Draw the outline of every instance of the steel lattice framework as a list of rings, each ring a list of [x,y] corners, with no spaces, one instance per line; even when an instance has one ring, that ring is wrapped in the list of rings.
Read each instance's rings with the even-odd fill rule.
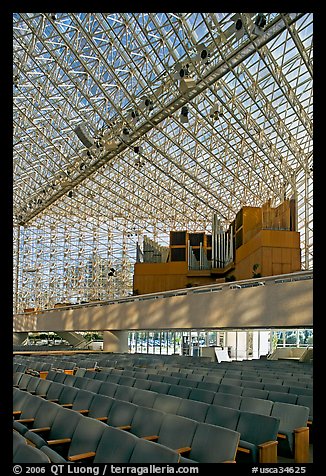
[[[242,206],[260,206],[270,199],[275,206],[285,198],[295,197],[298,205],[298,229],[301,233],[302,269],[312,268],[313,117],[313,15],[309,13],[263,13],[264,23],[260,28],[255,13],[17,13],[13,17],[14,217],[14,291],[16,312],[28,307],[51,307],[57,302],[77,302],[116,297],[130,293],[136,245],[146,235],[164,245],[168,244],[169,230],[184,229],[191,231],[210,230],[213,213],[217,212],[223,225],[228,226]],[[73,130],[84,123],[93,145],[86,147]],[[185,106],[188,110],[187,120],[180,113]]]

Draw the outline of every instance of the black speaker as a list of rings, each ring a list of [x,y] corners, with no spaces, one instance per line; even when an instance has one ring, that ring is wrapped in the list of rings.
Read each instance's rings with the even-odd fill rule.
[[[92,138],[87,131],[86,128],[85,124],[79,124],[74,130],[74,131],[85,147],[90,148],[93,144],[94,142]]]

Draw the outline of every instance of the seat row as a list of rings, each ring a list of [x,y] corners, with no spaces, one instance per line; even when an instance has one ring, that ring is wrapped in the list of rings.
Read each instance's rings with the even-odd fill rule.
[[[186,398],[179,397],[168,394],[162,394],[149,390],[106,382],[100,382],[99,388],[92,387],[92,392],[87,386],[81,388],[40,379],[39,383],[33,391],[50,400],[54,400],[63,405],[91,415],[96,415],[96,409],[90,409],[91,403],[96,391],[100,395],[104,395],[109,397],[163,411],[176,414],[190,418],[194,418],[198,421],[205,421],[209,417],[209,407],[221,406],[228,415],[231,409],[242,412],[248,412],[267,416],[272,416],[280,419],[279,438],[286,440],[280,445],[285,447],[286,453],[295,454],[295,446],[300,438],[305,440],[304,446],[309,444],[309,431],[307,427],[309,408],[303,406],[280,403],[251,398],[243,398],[240,406],[239,399],[236,406],[232,401],[233,397],[241,399],[241,397],[224,394],[216,394],[217,398],[210,404]],[[92,379],[75,377],[75,384],[92,384]],[[296,435],[298,428],[305,428],[300,437]],[[215,423],[223,426],[223,420],[219,419]],[[119,424],[123,425],[129,422],[119,420]],[[302,457],[297,455],[297,459],[306,459],[306,454]],[[129,412],[124,412],[127,419]]]
[[[297,395],[271,391],[270,392],[253,388],[248,388],[234,387],[234,393],[232,393],[233,389],[228,386],[218,386],[217,391],[171,384],[143,379],[136,379],[131,382],[129,377],[124,378],[119,376],[119,380],[112,381],[110,373],[106,375],[102,372],[86,372],[85,377],[81,377],[50,371],[45,380],[25,374],[14,373],[14,385],[18,388],[42,395],[48,394],[49,381],[53,380],[55,382],[111,396],[118,396],[125,400],[131,399],[136,389],[150,390],[151,391],[199,401],[209,404],[219,404],[225,406],[252,412],[265,414],[269,414],[273,403],[278,401],[295,405],[307,406],[309,409],[309,426],[313,421],[313,396]],[[52,387],[48,398],[57,399],[55,387]],[[241,396],[239,390],[243,390]]]
[[[91,417],[82,415],[76,411],[62,407],[56,403],[47,401],[37,396],[25,392],[25,405],[34,416],[28,419],[22,418],[14,421],[14,428],[38,448],[46,446],[55,450],[66,461],[75,462],[87,459],[93,462],[135,463],[160,462],[211,462],[215,463],[228,462],[234,462],[240,436],[237,431],[205,423],[200,423],[190,419],[161,412],[156,412],[162,420],[156,418],[155,422],[158,435],[150,434],[147,438],[139,436],[134,432],[125,431],[136,426],[137,418],[140,425],[146,420],[153,425],[154,421],[149,421],[146,409],[127,402],[120,402],[123,407],[119,409],[119,402],[104,396],[113,407],[116,403],[116,412],[121,415],[128,405],[133,407],[134,413],[138,410],[138,415],[133,425],[131,417],[129,428],[116,428],[111,422],[114,412],[110,411],[108,424]]]

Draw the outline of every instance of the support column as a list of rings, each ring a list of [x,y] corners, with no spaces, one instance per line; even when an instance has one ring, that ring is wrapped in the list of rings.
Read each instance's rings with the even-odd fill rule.
[[[128,331],[103,331],[103,351],[109,352],[124,353],[122,352],[128,353]]]

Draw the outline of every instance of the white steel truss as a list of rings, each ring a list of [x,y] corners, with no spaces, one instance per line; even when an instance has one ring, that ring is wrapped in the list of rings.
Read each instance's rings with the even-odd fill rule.
[[[223,226],[228,226],[242,206],[260,206],[270,199],[275,206],[285,198],[296,197],[303,269],[312,268],[313,118],[313,14],[304,13],[15,13],[13,17],[14,221],[14,294],[16,311],[31,307],[50,307],[59,302],[78,302],[118,297],[132,292],[132,275],[137,243],[146,235],[164,245],[168,244],[169,230],[210,231],[213,214],[217,213]],[[81,124],[85,124],[89,145],[82,142],[74,131]],[[257,15],[263,16],[265,24],[259,29]]]

